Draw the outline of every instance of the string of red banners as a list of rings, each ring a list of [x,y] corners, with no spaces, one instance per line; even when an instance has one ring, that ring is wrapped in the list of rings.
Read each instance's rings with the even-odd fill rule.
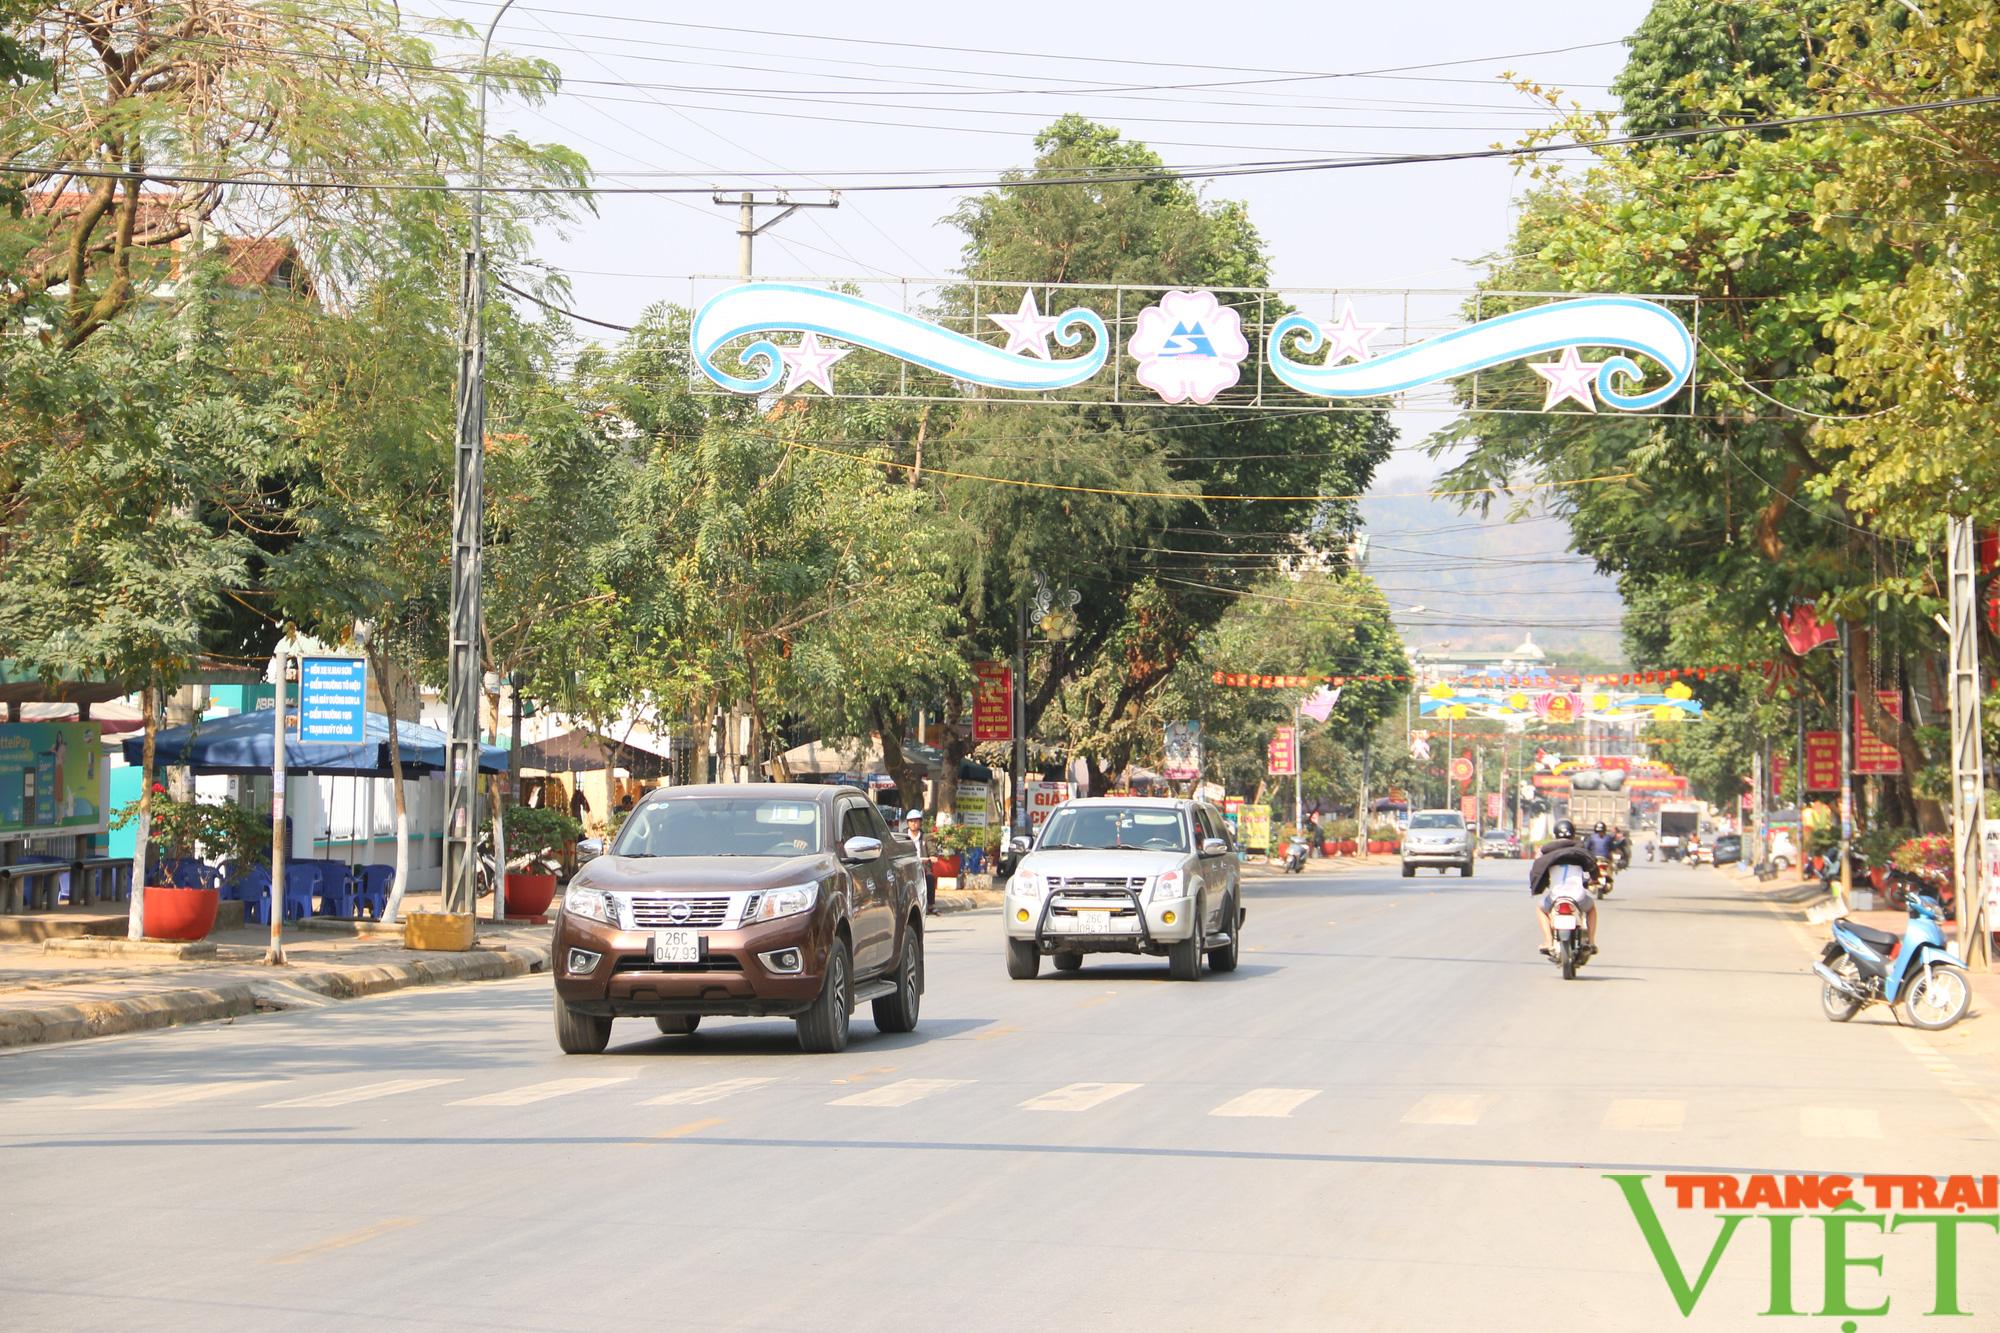
[[[1708,680],[1712,675],[1747,672],[1767,675],[1779,667],[1775,660],[1756,661],[1611,673],[1552,673],[1540,675],[1473,675],[1454,677],[1432,683],[1503,688],[1547,688],[1553,686],[1632,686],[1662,684],[1685,680]],[[1212,673],[1212,683],[1224,687],[1279,689],[1371,683],[1411,683],[1420,679],[1410,674],[1337,675],[1236,673],[1218,670]]]

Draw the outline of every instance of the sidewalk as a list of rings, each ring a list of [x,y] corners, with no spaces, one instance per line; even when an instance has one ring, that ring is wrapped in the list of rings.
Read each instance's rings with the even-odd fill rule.
[[[1813,951],[1804,964],[1809,965],[1829,938],[1827,925],[1811,923],[1808,912],[1833,901],[1815,882],[1786,876],[1760,883],[1749,872],[1727,867],[1700,872],[1714,875],[1770,908],[1791,925],[1802,944]],[[1990,1066],[2000,1065],[2000,1022],[1989,1021],[2000,1015],[2000,973],[1974,967],[1968,968],[1974,999],[1967,1017],[1949,1030],[1922,1034],[1931,1041],[1977,1058]],[[1846,919],[1902,937],[1908,914],[1897,908],[1849,912]],[[1955,938],[1949,926],[1946,938]]]
[[[99,936],[0,942],[0,1048],[106,1036],[325,1004],[417,986],[492,980],[548,970],[551,927],[537,922],[498,923],[481,920],[476,948],[464,953],[419,953],[403,948],[400,926],[287,923],[284,930],[285,968],[264,965],[270,932],[265,925],[218,932],[193,947]],[[998,906],[1002,896],[996,889],[939,893],[937,907],[943,914]],[[410,895],[404,911],[436,910],[437,895]]]

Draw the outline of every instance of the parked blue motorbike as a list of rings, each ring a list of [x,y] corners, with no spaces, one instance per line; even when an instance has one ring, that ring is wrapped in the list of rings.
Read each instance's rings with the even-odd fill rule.
[[[1832,1022],[1846,1022],[1868,1004],[1902,1005],[1909,1023],[1929,1031],[1947,1028],[1959,1021],[1970,1008],[1972,993],[1968,975],[1939,926],[1945,915],[1935,897],[1913,892],[1907,898],[1908,924],[1902,937],[1843,919],[1832,922],[1831,937],[1813,971],[1822,979],[1822,1009]]]

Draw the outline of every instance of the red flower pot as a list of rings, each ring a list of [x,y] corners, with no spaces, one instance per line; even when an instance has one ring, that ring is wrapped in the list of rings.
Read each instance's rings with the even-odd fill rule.
[[[162,886],[147,886],[144,891],[142,914],[142,930],[145,938],[176,941],[193,941],[205,938],[215,925],[220,895],[217,889]]]
[[[1340,844],[1342,855],[1351,856],[1355,854],[1357,850],[1357,840],[1353,839],[1343,839]]]
[[[938,878],[956,878],[960,871],[961,860],[958,854],[934,856],[931,863],[932,874]]]
[[[1872,887],[1878,891],[1885,888],[1887,877],[1887,867],[1881,866],[1871,866],[1868,873],[1868,877]]]
[[[1330,856],[1339,854],[1339,844],[1338,840],[1328,839],[1323,842],[1321,850],[1324,855]]]
[[[552,874],[531,874],[511,871],[506,875],[505,886],[506,897],[505,906],[508,919],[532,919],[541,917],[546,913],[555,895],[556,877]]]

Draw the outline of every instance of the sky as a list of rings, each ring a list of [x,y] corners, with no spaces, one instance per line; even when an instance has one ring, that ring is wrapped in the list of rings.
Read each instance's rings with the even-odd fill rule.
[[[568,80],[562,94],[538,109],[499,103],[494,128],[567,143],[587,156],[602,182],[659,183],[665,171],[687,187],[793,187],[797,199],[826,199],[812,184],[859,171],[952,171],[951,179],[978,180],[1032,159],[1034,133],[1063,112],[1079,111],[1149,143],[1171,164],[1483,148],[1513,141],[1547,115],[1501,76],[1510,73],[1566,89],[1583,106],[1605,106],[1643,0],[1390,4],[1158,3],[1148,6],[1029,1],[999,6],[873,0],[837,6],[788,0],[713,9],[582,0],[521,0],[502,19],[495,46],[555,61]],[[1467,289],[1508,236],[1518,177],[1504,159],[1231,178],[1206,184],[1208,196],[1246,201],[1283,287]],[[694,276],[736,272],[735,208],[715,205],[707,191],[683,196],[609,196],[566,236],[544,235],[541,259],[569,276],[577,312],[622,324],[658,300],[689,301]],[[943,221],[963,191],[846,192],[838,208],[801,210],[757,240],[756,271],[763,277],[939,277],[955,269],[961,236]],[[1376,477],[1380,492],[1422,491],[1441,465],[1418,447],[1450,418],[1437,412],[1399,412],[1400,452]],[[1616,600],[1585,566],[1567,564],[1542,591],[1586,595],[1593,619],[1615,620]],[[487,23],[497,6],[484,0],[407,0],[406,11]]]

